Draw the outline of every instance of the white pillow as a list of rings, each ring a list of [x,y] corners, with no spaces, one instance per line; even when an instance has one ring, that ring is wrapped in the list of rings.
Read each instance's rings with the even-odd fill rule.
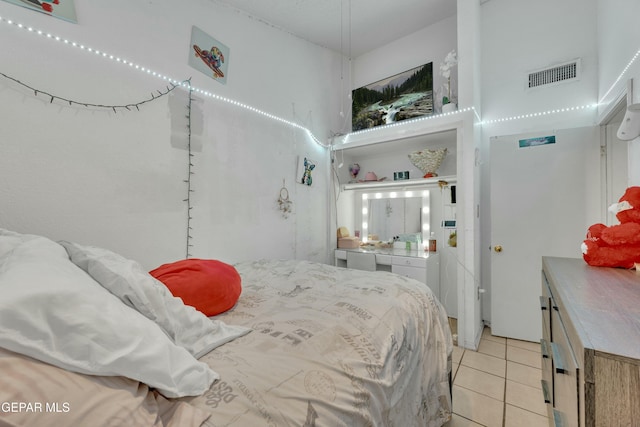
[[[14,248],[18,246],[26,240],[38,237],[34,235],[23,235],[16,232],[11,231],[4,229],[0,229],[0,257],[4,256],[6,253],[11,252]]]
[[[210,319],[193,307],[184,304],[182,299],[173,296],[167,287],[144,270],[140,264],[106,249],[63,241],[59,243],[66,248],[72,262],[85,271],[96,281],[126,304],[156,323],[177,345],[186,348],[194,357],[199,358],[213,349],[249,332],[249,328],[238,326],[227,325],[221,321]]]
[[[157,389],[166,397],[196,396],[204,393],[219,376],[205,364],[198,361],[183,348],[176,346],[156,324],[124,304],[71,262],[64,248],[56,243],[43,237],[24,235],[23,242],[0,258],[0,346],[68,370],[90,375],[123,376],[137,380]]]

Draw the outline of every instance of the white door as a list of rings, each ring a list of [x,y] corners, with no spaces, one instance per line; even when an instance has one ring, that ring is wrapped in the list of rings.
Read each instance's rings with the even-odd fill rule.
[[[587,228],[595,222],[600,222],[601,205],[600,152],[599,127],[580,128],[492,138],[490,144],[491,186],[491,328],[494,335],[537,342],[541,337],[541,320],[539,300],[541,289],[541,256],[582,257],[580,246],[585,237]],[[555,136],[555,143],[536,145],[536,140],[529,147],[519,141],[548,136]]]

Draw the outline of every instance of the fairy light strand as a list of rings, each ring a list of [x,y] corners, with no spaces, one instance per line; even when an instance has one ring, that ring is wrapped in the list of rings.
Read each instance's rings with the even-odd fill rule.
[[[640,55],[640,50],[638,50],[624,68],[613,83],[605,93],[600,99],[599,103],[602,103],[603,101],[620,81],[627,72],[632,65]]]
[[[474,111],[475,113],[475,108],[469,107],[458,110],[450,112],[431,115],[427,115],[409,120],[401,121],[387,124],[370,128],[358,130],[350,133],[347,135],[356,135],[369,132],[374,132],[398,126],[402,126],[408,123],[414,123],[427,120],[432,120],[438,118],[456,115],[469,111]]]
[[[596,108],[599,104],[595,103],[593,104],[588,104],[580,106],[562,108],[558,109],[549,110],[538,112],[495,119],[482,121],[481,124],[483,125],[499,123],[510,121],[546,116],[554,114],[565,113],[575,111],[586,110]]]
[[[71,47],[76,48],[101,58],[111,60],[135,70],[167,81],[176,86],[180,86],[184,87],[191,92],[195,92],[201,95],[239,107],[268,118],[303,131],[315,142],[319,145],[327,149],[330,145],[322,143],[308,128],[299,124],[282,118],[246,104],[233,100],[199,88],[192,86],[190,82],[184,81],[179,81],[168,76],[150,69],[127,59],[85,45],[68,39],[45,32],[4,17],[0,15],[0,22],[46,38],[50,40],[59,42]]]
[[[142,105],[152,102],[162,97],[167,95],[172,91],[178,87],[178,85],[171,83],[164,92],[158,90],[157,94],[151,93],[151,97],[139,102],[119,105],[99,104],[87,102],[77,101],[60,96],[52,94],[43,90],[35,88],[19,80],[4,73],[0,72],[0,76],[12,81],[32,91],[36,97],[41,96],[45,96],[49,99],[49,103],[52,103],[56,100],[62,101],[69,104],[69,106],[77,105],[89,108],[96,108],[112,110],[116,114],[118,109],[130,111],[134,108],[138,111]]]
[[[190,82],[181,82],[128,60],[58,36],[27,26],[4,17],[0,16],[0,23],[5,23],[34,34],[50,39],[95,55],[102,58],[112,60],[144,73],[169,81],[172,85],[185,87],[191,92],[195,92],[201,95],[236,106],[306,132],[313,141],[325,148],[329,148],[331,144],[324,144],[307,128],[297,123],[290,121],[243,103],[216,94],[202,89],[191,86]],[[565,108],[489,120],[481,120],[480,124],[491,124],[514,120],[530,118],[596,107],[599,104],[590,104],[584,106]],[[619,82],[640,55],[639,49],[628,63],[608,90],[600,99],[604,99]],[[457,114],[467,111],[473,111],[477,114],[475,108],[471,107],[452,112],[423,117],[410,121],[426,120],[453,114]],[[347,135],[357,134],[404,124],[403,121],[370,129],[353,132]],[[81,105],[86,104],[54,96],[50,99],[51,103],[56,98]],[[124,108],[136,106],[136,104],[123,106],[113,106],[117,108]],[[94,105],[98,107],[106,108],[110,106]],[[152,101],[154,97],[146,102]],[[34,93],[38,94],[35,88]]]
[[[190,250],[193,246],[192,242],[193,238],[191,231],[192,212],[193,207],[191,203],[191,194],[194,190],[192,188],[192,177],[194,174],[193,170],[194,164],[193,165],[192,141],[192,136],[191,117],[192,113],[193,91],[190,87],[189,92],[189,97],[187,105],[187,132],[188,136],[187,141],[188,163],[188,171],[187,178],[185,181],[187,185],[187,195],[185,200],[187,209],[186,238],[186,258],[188,259],[192,256]],[[190,79],[188,81],[190,85]]]

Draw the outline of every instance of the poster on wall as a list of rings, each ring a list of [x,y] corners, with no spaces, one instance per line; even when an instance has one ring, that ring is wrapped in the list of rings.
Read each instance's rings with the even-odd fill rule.
[[[316,162],[308,157],[306,156],[299,156],[298,164],[296,181],[300,184],[311,186],[313,182],[313,171],[316,166]]]
[[[352,91],[352,131],[366,129],[433,114],[433,63],[428,63],[423,65],[362,87]]]
[[[189,58],[189,65],[214,79],[222,84],[226,84],[228,71],[229,55],[229,48],[194,25],[192,28]]]
[[[548,136],[532,138],[524,139],[519,140],[519,148],[523,148],[551,144],[555,144],[556,140],[555,135],[551,135],[553,136]]]
[[[46,0],[42,1],[38,0],[4,0],[4,1],[30,9],[44,13],[54,17],[62,19],[73,23],[77,23],[74,0]]]

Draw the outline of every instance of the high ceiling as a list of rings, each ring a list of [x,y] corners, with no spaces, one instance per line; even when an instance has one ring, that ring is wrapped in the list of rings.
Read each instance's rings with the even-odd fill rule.
[[[456,0],[209,0],[215,3],[232,8],[246,15],[313,43],[344,54],[349,57],[354,58],[416,31],[456,14]]]

